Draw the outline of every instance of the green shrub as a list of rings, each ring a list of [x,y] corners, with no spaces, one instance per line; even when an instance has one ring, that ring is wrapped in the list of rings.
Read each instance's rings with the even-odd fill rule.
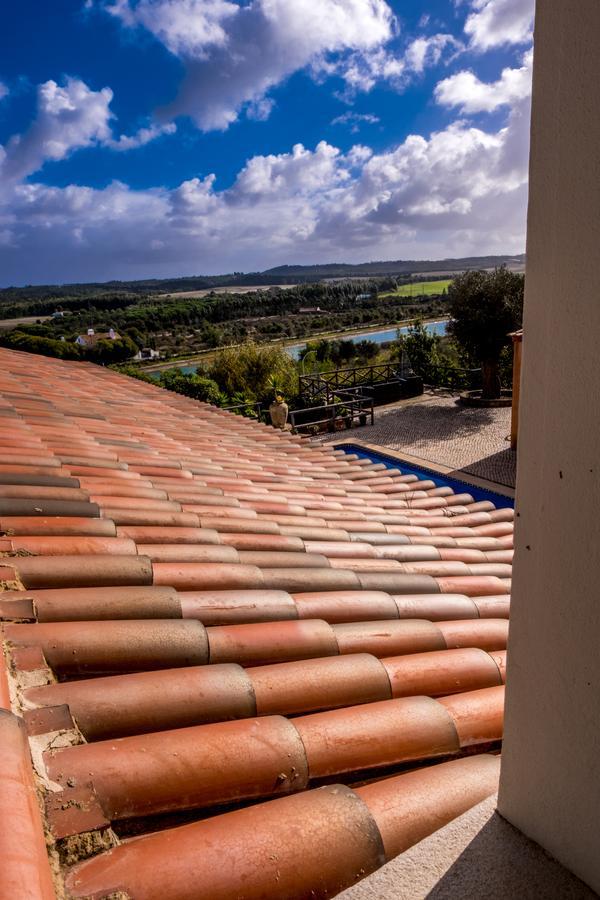
[[[13,330],[3,336],[1,342],[3,346],[22,351],[62,359],[81,359],[81,353],[77,345],[64,341],[24,333],[18,330]]]
[[[297,375],[295,362],[283,349],[269,345],[261,346],[249,341],[238,347],[229,347],[218,353],[208,368],[209,377],[217,384],[220,390],[228,396],[241,395],[247,400],[253,401],[268,402],[273,399],[273,385],[277,384],[277,390],[287,398],[297,394]]]
[[[171,369],[161,373],[159,384],[166,389],[214,405],[223,405],[225,401],[217,383],[213,380],[204,376],[192,373],[184,373],[179,369]]]
[[[159,381],[134,365],[114,365],[110,367],[121,374],[122,374],[150,384],[158,385]]]

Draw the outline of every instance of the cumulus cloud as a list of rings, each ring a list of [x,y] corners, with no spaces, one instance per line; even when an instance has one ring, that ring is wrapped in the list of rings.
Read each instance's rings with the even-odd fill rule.
[[[500,46],[525,44],[531,40],[532,34],[535,0],[472,0],[471,5],[472,11],[467,18],[464,29],[470,40],[471,46],[481,52]]]
[[[451,34],[435,34],[427,37],[423,36],[413,40],[400,52],[395,52],[385,47],[379,47],[371,51],[353,53],[340,59],[333,63],[321,63],[323,69],[328,75],[336,74],[344,80],[346,87],[344,91],[338,94],[339,100],[352,101],[358,92],[370,92],[377,83],[387,82],[394,90],[403,91],[411,82],[428,68],[439,63],[445,50],[449,49],[455,53],[463,47]]]
[[[0,100],[4,99],[9,94],[9,90],[5,83],[4,83],[0,81]]]
[[[37,110],[35,119],[25,134],[13,136],[3,148],[0,144],[0,176],[7,181],[20,180],[39,170],[46,162],[63,160],[76,150],[96,145],[100,145],[118,151],[127,151],[142,146],[163,135],[172,134],[177,130],[174,123],[157,124],[153,123],[139,129],[136,133],[115,138],[112,131],[113,115],[109,107],[114,94],[108,86],[96,92],[78,78],[68,78],[62,86],[51,79],[37,87]]]
[[[130,28],[142,27],[148,30],[174,54],[183,56],[202,57],[211,45],[224,45],[227,41],[225,26],[227,21],[239,12],[239,4],[225,0],[137,0],[115,0],[105,6],[108,12]]]
[[[165,122],[183,114],[190,116],[202,131],[225,130],[244,112],[251,119],[262,121],[268,118],[274,105],[270,92],[295,72],[306,70],[317,80],[332,76],[343,79],[346,87],[336,96],[350,102],[357,92],[368,92],[379,82],[386,82],[397,90],[402,90],[428,67],[436,65],[446,50],[458,51],[462,46],[451,34],[422,35],[398,50],[389,48],[390,41],[398,35],[399,25],[387,0],[251,0],[247,2],[224,0],[112,0],[105,8],[127,28],[144,28],[184,62],[185,76],[177,97],[160,113]]]
[[[409,69],[414,72],[420,74],[428,67],[434,66],[439,63],[445,49],[449,47],[457,52],[462,46],[452,35],[443,33],[429,36],[422,36],[412,41],[406,52],[406,62]]]
[[[528,51],[523,58],[523,65],[519,68],[505,68],[496,82],[482,82],[471,70],[461,71],[439,82],[435,89],[435,98],[438,104],[448,107],[459,107],[462,113],[467,114],[482,112],[491,112],[502,106],[511,105],[529,97],[531,90],[533,51]]]
[[[118,151],[124,151],[138,148],[164,135],[169,135],[176,132],[176,125],[173,123],[167,123],[163,125],[152,124],[146,127],[141,127],[134,135],[122,135],[118,138],[108,138],[103,141],[103,145]]]
[[[364,258],[420,258],[482,252],[521,252],[524,240],[529,112],[525,99],[514,106],[500,129],[487,131],[459,121],[427,137],[413,135],[386,153],[374,153],[360,144],[347,153],[323,141],[313,149],[298,144],[286,153],[252,156],[230,187],[220,191],[214,175],[187,180],[174,189],[133,190],[118,182],[102,190],[73,185],[63,188],[23,182],[0,186],[0,266],[6,281],[89,279],[251,269],[293,261],[304,262]]]
[[[113,96],[112,91],[106,87],[98,91],[92,91],[81,79],[69,78],[62,87],[52,80],[39,85],[37,92],[37,117],[25,134],[13,137],[6,146],[2,174],[6,178],[21,178],[35,172],[48,160],[62,160],[74,150],[107,140],[111,137],[109,105]]]
[[[338,149],[321,140],[314,151],[307,150],[301,143],[295,145],[290,153],[254,157],[248,161],[238,175],[234,185],[228,193],[229,200],[238,203],[253,198],[269,200],[277,196],[287,198],[305,196],[310,197],[324,186],[330,189],[349,178],[344,159]]]
[[[252,0],[248,3],[234,3],[223,0],[137,0],[116,0],[108,6],[108,11],[128,27],[144,27],[185,63],[186,75],[179,95],[163,114],[169,119],[181,114],[191,116],[202,130],[225,130],[245,108],[253,118],[265,118],[269,111],[268,92],[295,72],[311,67],[316,70],[326,65],[333,54],[366,53],[383,46],[393,35],[395,20],[387,0]]]

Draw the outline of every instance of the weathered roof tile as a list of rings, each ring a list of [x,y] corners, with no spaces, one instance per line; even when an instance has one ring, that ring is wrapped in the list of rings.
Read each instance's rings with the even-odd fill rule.
[[[232,900],[236,897],[331,896],[496,790],[498,758],[471,754],[501,739],[514,514],[427,480],[281,432],[99,367],[0,350],[0,485],[1,621],[0,724],[8,754],[0,781],[0,814],[16,824],[0,838],[5,883],[11,896],[51,900],[54,882],[58,896],[103,898],[124,891],[135,900]],[[393,775],[410,760],[416,770],[351,789],[345,784],[310,790],[321,776],[352,782],[378,767]],[[88,833],[78,847],[81,861],[66,871],[54,849],[79,831]],[[167,820],[147,817],[185,811],[204,819],[172,830]],[[116,822],[135,817],[137,840],[127,841]],[[233,803],[242,808],[207,817],[209,808]],[[432,759],[450,753],[459,758],[432,766]],[[48,866],[44,828],[54,863]],[[227,853],[237,865],[222,866]]]

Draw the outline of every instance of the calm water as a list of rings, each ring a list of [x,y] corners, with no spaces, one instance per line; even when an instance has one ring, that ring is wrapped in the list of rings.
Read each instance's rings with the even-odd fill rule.
[[[410,326],[405,326],[398,329],[398,327],[389,328],[379,331],[366,332],[349,336],[340,335],[340,339],[349,340],[356,344],[361,341],[366,339],[378,344],[382,344],[395,340],[399,330],[401,334],[407,334],[409,330]],[[430,333],[438,335],[442,335],[446,334],[447,326],[447,320],[426,324],[425,328]],[[306,347],[306,342],[289,346],[285,349],[293,358],[298,359],[301,351]],[[318,337],[313,340],[319,340]]]
[[[396,339],[398,331],[402,334],[407,334],[410,326],[404,326],[399,329],[396,327],[389,328],[379,331],[365,332],[348,336],[343,336],[339,339],[350,340],[355,344],[366,339],[379,344],[387,343]],[[426,324],[425,328],[430,333],[438,335],[442,335],[446,334],[447,326],[447,319],[442,321]],[[306,341],[286,347],[287,352],[295,359],[298,359],[301,351],[306,345]],[[196,373],[197,365],[184,365],[179,367],[184,374]],[[158,373],[151,373],[154,377],[158,377]]]

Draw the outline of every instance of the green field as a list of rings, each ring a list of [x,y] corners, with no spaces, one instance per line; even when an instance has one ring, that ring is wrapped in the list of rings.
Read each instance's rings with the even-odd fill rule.
[[[380,299],[396,297],[402,297],[415,298],[440,294],[453,282],[451,278],[446,280],[426,281],[401,285],[394,291],[383,292],[378,295]]]

